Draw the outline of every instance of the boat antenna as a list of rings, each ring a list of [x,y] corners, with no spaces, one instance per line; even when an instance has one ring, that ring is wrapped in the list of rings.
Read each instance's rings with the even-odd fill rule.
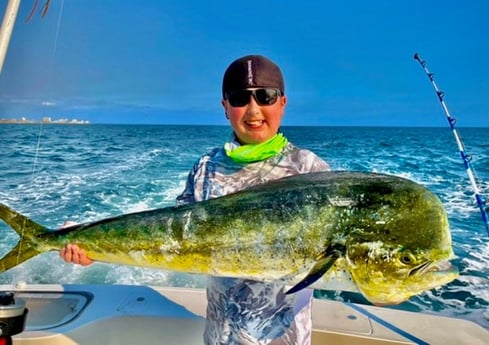
[[[470,181],[475,194],[475,197],[481,213],[484,224],[489,236],[489,223],[488,208],[485,199],[481,196],[470,161],[471,161],[471,157],[466,153],[464,145],[455,127],[456,119],[452,117],[444,101],[444,92],[439,90],[434,80],[434,75],[428,69],[426,65],[426,61],[421,59],[418,53],[414,53],[414,59],[418,61],[424,70],[430,81],[439,100],[448,121],[450,127],[457,143],[460,154],[463,161]]]

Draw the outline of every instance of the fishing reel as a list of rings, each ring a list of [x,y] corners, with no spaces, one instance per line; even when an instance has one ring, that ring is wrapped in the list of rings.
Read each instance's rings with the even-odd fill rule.
[[[15,299],[13,292],[0,292],[0,345],[12,345],[12,336],[21,333],[24,329],[28,310],[25,306],[25,301],[21,299]]]

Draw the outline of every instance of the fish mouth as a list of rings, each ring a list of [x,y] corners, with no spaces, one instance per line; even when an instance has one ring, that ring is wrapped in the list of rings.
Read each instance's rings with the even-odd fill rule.
[[[442,261],[435,262],[431,261],[427,261],[411,269],[409,273],[409,277],[413,277],[420,276],[430,273],[454,273],[458,272],[458,269],[448,261]]]
[[[419,294],[425,291],[447,284],[457,278],[459,272],[457,268],[447,261],[434,262],[432,261],[427,261],[411,269],[403,284],[399,285],[388,281],[372,286],[359,286],[359,289],[366,298],[373,304],[377,306],[383,306],[399,304],[407,300],[411,297]]]

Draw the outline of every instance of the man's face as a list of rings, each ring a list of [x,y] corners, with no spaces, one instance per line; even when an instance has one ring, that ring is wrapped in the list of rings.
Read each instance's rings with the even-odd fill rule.
[[[242,105],[248,97],[245,90],[240,90],[237,98],[242,100],[236,104],[231,96],[221,102],[225,110],[227,116],[240,144],[257,144],[267,141],[275,135],[280,127],[284,112],[285,106],[287,101],[285,96],[278,95],[275,102],[267,105],[265,94],[267,90],[261,89],[248,89],[249,97],[249,103]],[[253,96],[250,91],[254,91]]]

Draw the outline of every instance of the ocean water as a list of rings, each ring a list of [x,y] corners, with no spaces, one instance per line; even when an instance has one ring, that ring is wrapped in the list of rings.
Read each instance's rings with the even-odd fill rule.
[[[119,214],[173,205],[176,196],[182,191],[187,174],[193,163],[204,151],[222,144],[230,135],[230,128],[214,126],[80,125],[38,125],[0,125],[0,201],[50,228],[57,228],[67,220],[78,222],[92,221]],[[450,284],[415,297],[395,308],[457,317],[472,320],[489,329],[489,240],[466,173],[451,131],[447,128],[379,128],[357,127],[286,127],[282,130],[293,143],[312,150],[329,162],[333,169],[382,172],[406,177],[425,185],[437,194],[444,204],[448,213],[456,258],[453,262],[461,272],[460,277]],[[40,255],[13,269],[0,275],[0,284],[31,283],[148,284],[154,285],[204,287],[206,280],[203,276],[181,274],[159,270],[99,263],[84,267],[64,263],[55,252]],[[489,197],[489,128],[461,128],[459,131],[472,158],[480,190],[484,196]],[[0,256],[6,254],[18,240],[18,236],[0,221]],[[325,292],[323,298],[366,303],[357,293]]]

